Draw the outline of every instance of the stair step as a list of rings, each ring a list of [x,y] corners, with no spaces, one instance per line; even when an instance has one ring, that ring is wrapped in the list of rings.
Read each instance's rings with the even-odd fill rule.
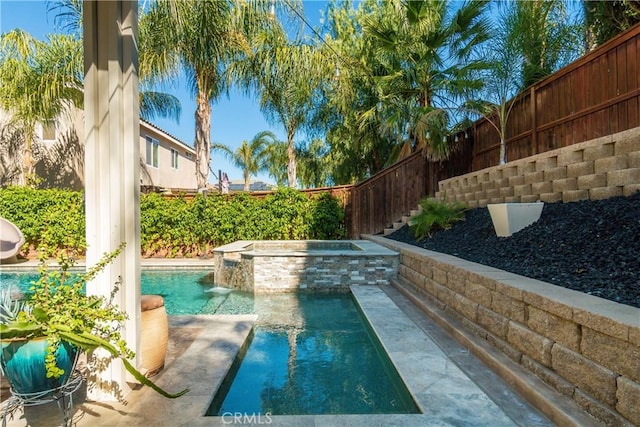
[[[392,228],[384,228],[383,235],[387,235],[392,233],[396,231],[396,229]]]

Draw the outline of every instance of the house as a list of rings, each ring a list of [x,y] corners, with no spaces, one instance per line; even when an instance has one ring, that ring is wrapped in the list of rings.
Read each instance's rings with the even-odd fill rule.
[[[249,192],[260,191],[268,191],[276,189],[278,187],[271,184],[260,181],[250,181],[250,185]],[[244,191],[244,180],[239,179],[229,181],[229,191],[233,192]]]
[[[145,188],[195,190],[197,189],[195,161],[196,154],[194,149],[158,127],[141,119],[140,126],[141,185]]]
[[[70,113],[66,113],[54,121],[35,124],[35,139],[32,150],[35,163],[35,170],[44,187],[64,188],[78,190],[84,189],[84,116],[82,110],[76,110]],[[177,138],[151,123],[140,119],[140,183],[143,190],[147,191],[152,190],[174,189],[193,191],[197,189],[195,170],[195,150]],[[0,186],[23,183],[21,171],[24,138],[22,130],[10,124],[8,114],[0,111]]]

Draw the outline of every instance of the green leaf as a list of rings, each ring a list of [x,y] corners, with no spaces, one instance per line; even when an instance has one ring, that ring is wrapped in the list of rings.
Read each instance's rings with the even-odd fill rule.
[[[26,321],[13,321],[7,324],[0,324],[0,339],[4,339],[25,338],[32,336],[37,336],[41,334],[42,328],[40,325],[34,322]]]

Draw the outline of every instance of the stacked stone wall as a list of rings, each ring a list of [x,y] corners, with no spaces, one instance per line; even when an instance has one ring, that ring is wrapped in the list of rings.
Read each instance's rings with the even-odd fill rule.
[[[375,236],[369,236],[371,240],[400,252],[399,276],[423,293],[437,307],[449,313],[458,320],[471,332],[484,339],[520,365],[536,375],[559,392],[571,398],[587,412],[607,425],[640,425],[640,309],[595,297],[500,270]]]
[[[640,127],[615,134],[536,155],[526,158],[441,181],[436,197],[463,202],[472,207],[483,207],[490,203],[521,202],[568,202],[586,199],[596,200],[617,196],[628,196],[640,190]]]

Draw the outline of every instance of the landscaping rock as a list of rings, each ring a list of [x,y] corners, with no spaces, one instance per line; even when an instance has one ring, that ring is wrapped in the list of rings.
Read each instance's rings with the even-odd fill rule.
[[[617,302],[640,308],[640,191],[629,197],[615,197],[602,200],[549,203],[545,204],[541,217],[537,222],[509,237],[497,237],[487,208],[478,208],[468,211],[465,220],[457,223],[449,230],[444,230],[434,233],[432,237],[417,242],[407,225],[385,237],[454,256]]]

